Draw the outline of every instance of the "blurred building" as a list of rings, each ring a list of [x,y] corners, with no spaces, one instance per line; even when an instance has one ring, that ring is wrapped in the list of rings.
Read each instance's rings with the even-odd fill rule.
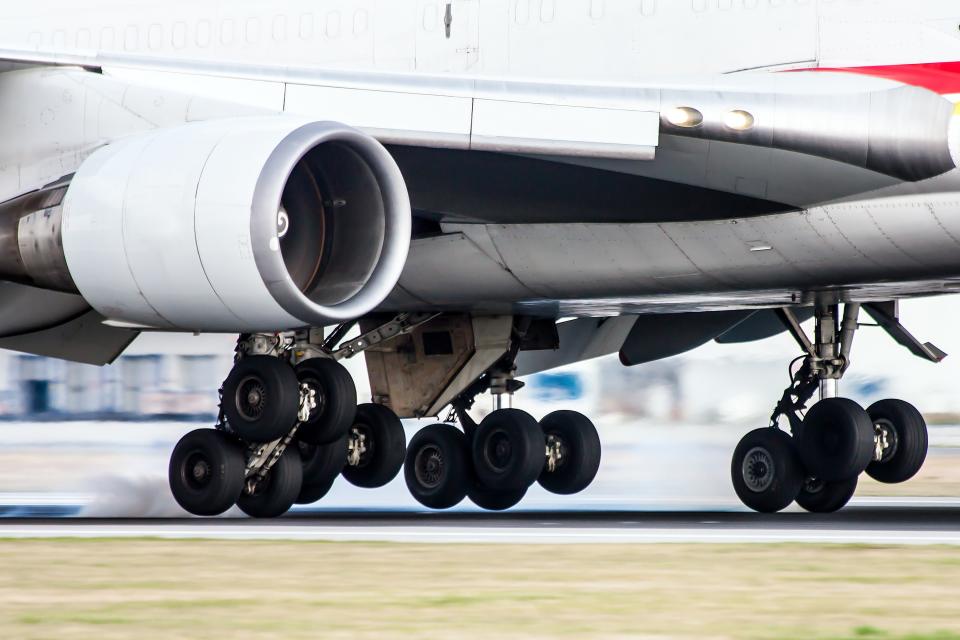
[[[98,367],[0,350],[0,420],[138,420],[163,419],[211,421],[216,417],[219,387],[232,365],[235,336],[216,335],[144,334],[113,365]],[[764,424],[788,381],[786,366],[793,348],[788,342],[784,356],[761,346],[751,349],[715,346],[673,358],[634,367],[623,367],[615,355],[524,378],[528,385],[509,401],[539,417],[558,409],[573,409],[592,416],[613,415],[662,422],[694,422],[702,424],[739,423]],[[841,385],[842,393],[866,404],[888,395],[908,398],[930,411],[954,411],[953,405],[937,400],[933,383],[950,384],[949,372],[937,367],[918,375],[900,375],[893,385],[891,369],[861,365],[850,372]],[[363,357],[343,361],[354,377],[361,402],[370,397]],[[493,408],[492,399],[482,396],[475,405],[478,418]],[[925,388],[911,390],[902,383],[915,381]],[[861,351],[869,358],[870,346],[864,338]],[[912,359],[898,365],[902,368],[916,366]]]
[[[141,349],[132,349],[109,366],[100,367],[63,361],[57,359],[0,351],[0,418],[9,420],[168,419],[212,420],[216,417],[219,387],[232,362],[231,350],[214,349],[186,352],[171,345],[157,353],[146,353]]]

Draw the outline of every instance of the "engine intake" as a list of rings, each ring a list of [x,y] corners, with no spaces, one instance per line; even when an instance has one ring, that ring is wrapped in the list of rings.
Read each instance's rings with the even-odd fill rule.
[[[374,138],[341,124],[276,117],[262,117],[203,122],[141,134],[113,143],[91,154],[73,178],[61,204],[20,219],[17,240],[25,277],[12,278],[51,288],[76,290],[99,312],[112,321],[148,327],[200,331],[271,331],[330,324],[364,315],[377,307],[396,285],[409,249],[411,217],[409,200],[403,178],[389,153]]]

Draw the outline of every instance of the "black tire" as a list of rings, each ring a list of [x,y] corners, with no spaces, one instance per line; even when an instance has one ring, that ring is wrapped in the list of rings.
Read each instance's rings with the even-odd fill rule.
[[[545,438],[537,421],[527,413],[516,409],[501,409],[491,413],[482,421],[472,439],[471,456],[476,476],[481,484],[491,489],[505,491],[526,489],[537,480],[545,464]]]
[[[249,494],[245,492],[239,497],[237,504],[244,513],[255,518],[276,518],[287,512],[294,503],[301,490],[303,475],[303,467],[298,449],[294,447],[288,447],[271,469],[267,476],[258,483],[255,493]]]
[[[347,437],[345,433],[338,441],[324,445],[313,445],[301,442],[299,447],[303,468],[303,483],[295,504],[308,504],[318,501],[327,494],[342,471],[346,463],[347,455]]]
[[[248,356],[236,363],[223,385],[222,398],[222,409],[230,426],[242,440],[255,443],[270,442],[286,435],[296,423],[299,408],[299,387],[295,372],[289,363],[272,356]]]
[[[587,417],[577,412],[561,410],[550,413],[539,422],[548,444],[552,438],[560,439],[562,455],[555,470],[551,472],[544,467],[539,476],[538,481],[543,488],[555,494],[566,495],[578,493],[591,484],[599,469],[601,458],[601,442],[595,426]]]
[[[458,504],[465,498],[472,479],[470,471],[467,440],[464,434],[455,427],[448,424],[434,424],[422,429],[413,436],[407,449],[404,467],[404,478],[411,495],[421,504],[432,509],[448,509]]]
[[[189,513],[200,516],[214,516],[223,513],[235,504],[243,489],[244,484],[245,462],[243,445],[223,432],[210,429],[198,429],[185,434],[174,448],[169,462],[168,475],[170,488],[177,503]]]
[[[779,511],[790,505],[800,492],[805,476],[802,466],[790,436],[780,430],[768,427],[752,431],[742,438],[735,449],[731,465],[731,474],[734,488],[738,496],[746,506],[758,512],[771,513]]]
[[[876,427],[887,430],[886,436],[890,446],[886,449],[880,461],[871,461],[865,472],[875,480],[885,483],[900,483],[912,478],[923,467],[928,451],[928,430],[924,418],[914,406],[902,400],[889,399],[879,401],[871,405],[867,410],[871,420]]]
[[[833,513],[844,507],[854,495],[858,482],[858,476],[849,479],[836,482],[827,482],[812,478],[805,481],[796,499],[797,504],[807,511],[814,513]]]
[[[853,401],[845,398],[828,398],[817,403],[808,411],[803,421],[802,431],[796,441],[797,448],[808,475],[829,482],[847,480],[860,474],[866,469],[873,457],[874,447],[874,428],[869,416],[863,408]]]
[[[310,418],[299,427],[297,436],[300,440],[313,444],[324,444],[334,442],[347,434],[354,420],[357,403],[356,387],[351,376],[345,367],[338,362],[327,358],[314,358],[299,363],[294,369],[299,382],[307,384],[316,391],[317,406],[310,414]]]
[[[516,490],[510,490],[504,491],[489,489],[475,482],[468,492],[469,499],[477,506],[483,509],[491,511],[503,511],[511,508],[519,503],[527,492],[527,488]]]
[[[356,414],[351,430],[363,435],[366,451],[361,454],[359,466],[345,466],[342,474],[350,483],[363,488],[378,488],[387,484],[395,478],[402,467],[406,452],[406,439],[402,423],[395,413],[385,406],[374,404],[362,404],[357,407]]]

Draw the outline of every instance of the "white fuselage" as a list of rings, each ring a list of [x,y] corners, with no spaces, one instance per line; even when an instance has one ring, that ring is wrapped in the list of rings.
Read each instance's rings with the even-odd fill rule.
[[[960,59],[960,8],[954,0],[875,0],[581,0],[233,0],[227,1],[157,0],[38,0],[6,4],[0,24],[0,47],[46,51],[118,52],[184,59],[346,69],[461,74],[540,79],[561,78],[629,82],[655,74],[714,74],[756,69],[903,64]]]

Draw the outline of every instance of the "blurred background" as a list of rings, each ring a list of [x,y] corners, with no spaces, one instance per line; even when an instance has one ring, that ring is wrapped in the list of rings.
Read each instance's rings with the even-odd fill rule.
[[[143,334],[115,364],[101,368],[3,351],[0,359],[0,516],[71,516],[160,517],[185,515],[171,498],[165,479],[169,451],[184,432],[215,422],[218,387],[232,365],[234,336]],[[534,485],[518,509],[740,509],[729,480],[729,458],[738,439],[748,430],[765,425],[776,400],[788,384],[787,364],[799,353],[791,338],[785,335],[746,345],[708,345],[680,357],[626,369],[615,355],[532,376],[511,403],[539,417],[559,408],[574,409],[589,415],[597,425],[604,443],[602,467],[595,483],[585,493],[570,497],[552,496]],[[910,331],[955,355],[936,365],[914,358],[878,328],[864,327],[855,338],[852,367],[841,385],[841,393],[866,405],[886,397],[900,397],[917,405],[930,422],[932,450],[925,470],[910,483],[889,488],[864,479],[858,497],[960,496],[960,400],[956,390],[960,375],[960,332],[953,329],[960,310],[960,297],[903,302],[900,316]],[[301,509],[415,509],[419,506],[408,496],[401,476],[387,487],[372,491],[355,488],[340,479],[325,500]],[[354,375],[361,400],[370,397],[362,356],[345,362]],[[491,399],[480,397],[473,412],[478,419],[491,409]],[[432,421],[407,421],[408,438]]]

